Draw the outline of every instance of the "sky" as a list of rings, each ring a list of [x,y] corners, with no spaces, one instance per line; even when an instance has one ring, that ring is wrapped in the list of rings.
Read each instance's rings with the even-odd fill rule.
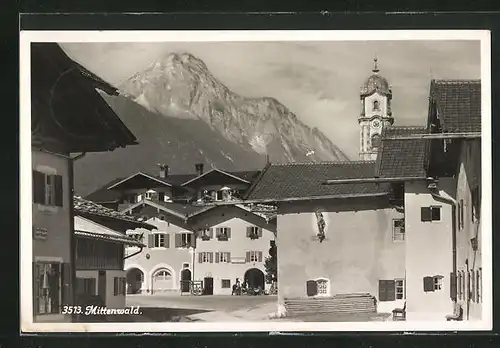
[[[358,159],[359,137],[358,119],[360,112],[360,88],[372,72],[374,56],[378,58],[379,73],[386,78],[392,86],[393,95],[392,108],[395,125],[425,125],[430,79],[480,79],[480,41],[402,41],[320,41],[280,42],[200,42],[128,43],[66,43],[61,45],[69,56],[108,82],[116,86],[172,52],[188,52],[203,60],[212,74],[235,93],[248,97],[274,97],[296,114],[301,121],[312,127],[317,127],[352,159]]]

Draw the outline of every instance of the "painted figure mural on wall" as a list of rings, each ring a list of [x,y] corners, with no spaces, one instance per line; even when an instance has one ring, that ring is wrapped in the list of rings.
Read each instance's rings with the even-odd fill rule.
[[[326,223],[322,213],[323,212],[317,211],[316,210],[315,214],[317,221],[318,231],[317,236],[320,243],[326,238],[325,233]]]

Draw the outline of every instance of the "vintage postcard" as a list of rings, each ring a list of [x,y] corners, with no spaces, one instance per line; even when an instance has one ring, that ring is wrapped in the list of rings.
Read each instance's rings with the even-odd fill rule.
[[[393,331],[492,330],[492,267],[490,34],[486,31],[440,31],[41,31],[20,32],[21,124],[21,331],[28,332]]]

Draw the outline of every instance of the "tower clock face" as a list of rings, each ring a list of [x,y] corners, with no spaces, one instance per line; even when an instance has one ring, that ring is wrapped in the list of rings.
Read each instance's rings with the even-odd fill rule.
[[[377,129],[381,127],[381,123],[380,121],[376,119],[377,120],[373,120],[372,123],[372,127]]]

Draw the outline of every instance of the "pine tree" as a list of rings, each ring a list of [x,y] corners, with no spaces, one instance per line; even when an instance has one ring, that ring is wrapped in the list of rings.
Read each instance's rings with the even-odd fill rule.
[[[264,267],[265,265],[266,275],[266,282],[271,284],[273,280],[277,281],[277,249],[275,241],[271,241],[271,246],[269,250],[269,255],[265,260]]]

